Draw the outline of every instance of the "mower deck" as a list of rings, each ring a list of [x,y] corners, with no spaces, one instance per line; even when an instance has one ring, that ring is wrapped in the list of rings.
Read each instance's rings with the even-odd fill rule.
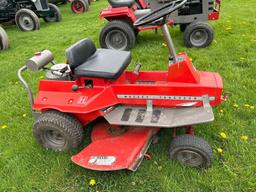
[[[117,107],[109,113],[106,114],[105,117],[108,122],[113,125],[139,126],[158,127],[163,127],[167,128],[174,127],[178,127],[197,124],[210,122],[214,120],[214,115],[211,107],[208,101],[204,101],[204,107],[189,107],[189,105],[193,105],[195,102],[187,102],[188,107],[178,108],[162,108],[152,107],[152,103],[147,105],[149,107],[123,106],[119,106]],[[150,100],[147,101],[150,103]],[[206,100],[209,98],[205,98]]]
[[[126,132],[119,135],[113,134],[109,129],[109,124],[102,122],[95,124],[91,136],[92,143],[90,144],[80,152],[71,158],[74,163],[80,166],[88,169],[104,171],[108,171],[126,169],[136,171],[144,156],[152,140],[152,136],[156,133],[158,129],[140,128],[129,128]]]

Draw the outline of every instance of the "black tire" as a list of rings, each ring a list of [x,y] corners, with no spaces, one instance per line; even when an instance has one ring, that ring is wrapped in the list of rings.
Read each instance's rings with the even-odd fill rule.
[[[71,11],[76,14],[80,14],[88,11],[89,7],[88,1],[84,0],[74,0],[73,2],[72,0],[71,7]]]
[[[0,26],[0,50],[5,50],[9,48],[9,42],[7,34],[4,29]]]
[[[136,38],[135,35],[135,33],[132,27],[126,22],[118,20],[114,20],[110,22],[101,30],[100,37],[100,44],[102,48],[114,49],[119,50],[129,50],[134,47]]]
[[[186,28],[189,24],[185,24],[187,23],[183,24],[180,24],[179,27],[181,32],[184,32]]]
[[[15,16],[15,22],[18,27],[21,31],[28,31],[39,30],[40,28],[40,22],[38,17],[32,10],[23,8],[25,9],[21,9],[18,11],[17,12]]]
[[[52,12],[54,12],[45,17],[42,19],[46,22],[60,22],[62,20],[62,16],[60,11],[58,7],[55,5],[51,3],[48,3],[50,11]]]
[[[59,151],[68,151],[72,149],[73,148],[77,147],[81,144],[83,136],[83,131],[81,123],[74,117],[68,114],[55,111],[51,110],[41,114],[34,124],[33,129],[33,134],[39,144],[43,146],[44,148]]]
[[[201,22],[194,22],[196,23],[192,23],[187,26],[184,32],[184,42],[186,46],[190,48],[191,47],[203,48],[208,46],[212,43],[214,36],[214,31],[212,27],[212,26],[207,23]]]
[[[213,159],[213,156],[212,151],[210,146],[206,141],[201,138],[196,137],[191,135],[180,135],[182,136],[178,136],[171,141],[169,153],[170,155],[170,159],[176,160],[182,164],[192,167],[199,168],[207,168],[211,166],[211,163]]]

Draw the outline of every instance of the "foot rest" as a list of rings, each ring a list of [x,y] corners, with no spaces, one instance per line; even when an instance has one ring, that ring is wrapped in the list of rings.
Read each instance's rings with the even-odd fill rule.
[[[105,115],[106,120],[111,124],[116,125],[138,126],[159,127],[164,127],[168,128],[173,127],[177,127],[197,124],[210,122],[214,120],[214,115],[211,106],[201,107],[174,108],[155,108],[154,107],[152,111],[148,111],[146,107],[123,106],[119,106],[109,113]]]

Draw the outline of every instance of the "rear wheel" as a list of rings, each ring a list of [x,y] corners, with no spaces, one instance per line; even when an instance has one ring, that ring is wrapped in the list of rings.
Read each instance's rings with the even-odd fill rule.
[[[210,146],[206,141],[201,138],[196,137],[191,135],[181,135],[173,139],[170,145],[170,149],[169,151],[170,155],[170,159],[176,160],[182,164],[192,167],[201,168],[206,168],[210,167],[213,157],[212,151]]]
[[[83,133],[83,131],[81,123],[74,117],[68,114],[59,112],[57,111],[47,111],[39,116],[33,127],[33,134],[39,144],[43,146],[44,148],[49,149],[61,151],[68,151],[80,145],[82,141]]]
[[[187,47],[194,47],[203,48],[209,46],[213,40],[214,35],[214,31],[212,27],[207,23],[199,22],[194,22],[196,23],[192,23],[187,26],[184,32],[184,42]]]
[[[89,3],[86,3],[89,1],[81,0],[76,0],[72,1],[71,5],[71,9],[73,13],[78,14],[84,13],[84,12],[88,11],[89,7]]]
[[[127,23],[123,21],[116,20],[112,20],[114,21],[109,22],[102,30],[100,34],[100,44],[102,48],[114,49],[119,50],[129,50],[134,47],[136,38],[135,35],[135,33],[132,27]]]
[[[31,31],[40,29],[40,24],[38,16],[32,11],[28,9],[21,9],[16,13],[15,17],[15,21],[19,29],[23,31]]]
[[[5,50],[9,48],[9,42],[8,37],[4,29],[0,26],[0,50]]]
[[[45,22],[60,22],[62,20],[62,16],[60,11],[58,7],[55,5],[51,3],[48,4],[49,6],[50,11],[49,15],[43,18]]]

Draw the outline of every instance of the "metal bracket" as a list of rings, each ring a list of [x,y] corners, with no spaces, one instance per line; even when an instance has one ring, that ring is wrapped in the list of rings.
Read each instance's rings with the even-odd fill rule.
[[[209,114],[211,108],[210,101],[208,95],[203,95],[202,98],[203,106],[206,110]]]
[[[152,112],[153,110],[153,104],[152,100],[147,100],[147,110],[146,108],[147,112]]]

